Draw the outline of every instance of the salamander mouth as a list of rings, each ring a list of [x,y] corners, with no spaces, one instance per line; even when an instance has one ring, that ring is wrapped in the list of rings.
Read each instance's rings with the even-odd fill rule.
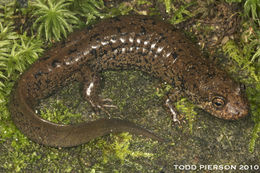
[[[227,104],[226,107],[226,112],[223,117],[224,119],[231,120],[237,120],[247,116],[249,113],[249,106],[245,101],[245,104],[238,106],[235,107],[230,104]]]

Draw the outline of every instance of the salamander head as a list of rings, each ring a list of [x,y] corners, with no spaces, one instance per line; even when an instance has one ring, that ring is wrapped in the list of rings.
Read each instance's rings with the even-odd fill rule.
[[[200,107],[216,117],[228,120],[235,120],[246,116],[249,112],[249,104],[247,99],[245,95],[245,86],[235,82],[228,77],[222,76],[219,78],[217,77],[211,81],[207,81],[207,86],[209,86],[210,87],[204,87],[204,93],[208,93],[203,96],[205,96],[206,95],[200,105],[199,104]],[[206,88],[207,92],[205,92],[205,88]]]

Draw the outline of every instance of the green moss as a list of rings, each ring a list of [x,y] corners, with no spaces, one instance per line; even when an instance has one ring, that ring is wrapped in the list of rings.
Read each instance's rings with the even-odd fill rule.
[[[225,0],[226,2],[231,3],[237,2],[240,3],[242,1],[240,0]]]
[[[19,172],[19,171],[27,166],[27,162],[32,159],[33,159],[40,156],[35,156],[35,152],[28,156],[28,155],[21,152],[22,150],[30,145],[30,143],[26,137],[19,131],[17,129],[13,123],[10,119],[10,115],[8,110],[5,104],[1,102],[0,106],[0,110],[1,114],[0,119],[1,119],[0,128],[1,133],[0,134],[0,143],[4,146],[7,141],[11,141],[12,142],[8,145],[12,146],[8,148],[8,152],[3,155],[1,153],[0,158],[2,160],[6,160],[6,162],[1,166],[4,168],[8,170],[14,170],[15,172]]]
[[[242,50],[234,41],[231,40],[226,43],[223,47],[224,52],[226,52],[229,56],[231,58],[237,63],[239,67],[243,69],[245,72],[245,74],[241,81],[248,85],[251,85],[251,87],[247,87],[247,93],[250,104],[250,106],[252,117],[255,123],[255,126],[252,132],[252,137],[250,141],[249,148],[251,152],[255,149],[254,148],[256,140],[259,136],[258,135],[260,132],[260,107],[259,109],[260,101],[260,83],[259,85],[260,77],[260,64],[255,60],[259,59],[259,55],[253,51],[256,47],[259,51],[259,46],[255,40],[256,38],[251,37],[252,41],[249,44],[244,42],[242,39],[242,43],[244,47]],[[240,69],[238,68],[234,68],[231,70],[236,71],[240,71]],[[245,33],[243,33],[242,38],[245,37]],[[247,36],[248,39],[251,36]]]
[[[17,71],[19,72],[23,72],[27,67],[29,65],[33,63],[43,51],[41,47],[43,43],[42,42],[42,41],[35,38],[26,36],[27,32],[22,35],[17,34],[14,30],[14,26],[9,24],[5,25],[1,23],[0,24],[0,89],[4,89],[4,82],[2,81],[8,81],[11,77],[15,76]]]
[[[258,0],[246,0],[244,4],[244,14],[248,16],[250,19],[250,16],[259,27],[260,24],[260,19],[259,21],[260,13],[260,4]]]
[[[148,0],[137,0],[137,5],[152,5],[152,3]]]
[[[60,101],[57,101],[57,102],[51,105],[50,104],[51,109],[46,109],[40,110],[40,116],[44,119],[48,120],[55,123],[70,124],[71,124],[71,122],[75,123],[79,123],[80,122],[81,114],[79,113],[72,113],[71,110]]]
[[[139,151],[134,151],[130,149],[130,145],[132,140],[132,135],[128,133],[122,133],[118,135],[110,135],[111,139],[111,140],[108,144],[107,142],[103,140],[99,140],[98,143],[100,149],[101,147],[103,154],[103,163],[108,163],[108,161],[115,160],[119,160],[121,164],[125,163],[127,161],[128,157],[146,157],[150,158],[154,155],[151,153],[147,153]]]
[[[61,40],[62,36],[66,37],[68,32],[72,32],[73,31],[72,26],[77,24],[79,23],[79,19],[75,16],[76,14],[68,9],[68,7],[71,3],[71,1],[63,0],[56,1],[54,0],[49,0],[45,1],[41,0],[35,0],[37,1],[32,3],[32,8],[36,8],[35,9],[33,16],[37,17],[33,24],[33,28],[38,30],[37,31],[37,35],[39,36],[43,36],[44,37],[46,41],[57,41]]]
[[[0,22],[5,25],[9,25],[14,23],[13,21],[13,17],[15,12],[14,7],[15,7],[15,3],[14,1],[10,1],[12,2],[2,4],[1,2],[0,7],[0,11],[1,9],[0,16]]]
[[[169,138],[175,141],[168,145],[155,142],[150,142],[141,138],[133,138],[132,135],[125,133],[118,135],[112,135],[94,140],[85,145],[68,149],[60,149],[41,146],[27,139],[14,125],[12,121],[7,107],[8,99],[14,81],[21,72],[32,62],[37,58],[41,51],[38,51],[34,57],[35,51],[42,46],[42,42],[38,44],[35,38],[31,39],[24,35],[19,35],[16,31],[21,30],[12,25],[15,11],[12,6],[6,6],[0,9],[6,8],[0,12],[1,29],[0,48],[0,80],[4,85],[0,85],[4,87],[0,94],[1,103],[0,104],[0,158],[1,162],[0,171],[7,172],[29,172],[32,170],[38,170],[42,172],[119,172],[127,171],[132,172],[142,172],[147,171],[147,168],[157,168],[157,170],[162,170],[160,163],[169,161],[173,164],[176,160],[185,163],[188,148],[191,148],[190,143],[186,147],[184,143],[193,137],[184,138],[176,134],[178,130],[172,130],[170,119],[162,115],[161,106],[155,110],[151,110],[149,106],[162,97],[170,88],[169,86],[161,87],[153,83],[145,86],[145,90],[138,91],[141,87],[134,88],[131,84],[123,82],[114,82],[109,86],[114,86],[104,92],[104,95],[113,99],[119,110],[110,110],[119,113],[121,118],[131,119],[135,122],[136,116],[141,116],[136,122],[142,124],[150,124],[150,121],[157,122],[151,129],[164,135],[164,131],[170,131]],[[255,125],[250,143],[250,150],[251,152],[257,142],[260,128],[259,103],[260,94],[259,77],[259,44],[253,36],[260,35],[256,28],[249,23],[246,23],[243,30],[247,31],[242,34],[244,40],[246,40],[241,46],[234,42],[229,41],[224,50],[232,59],[238,63],[240,67],[247,71],[249,78],[240,79],[252,88],[248,87],[247,92],[249,96],[253,118]],[[82,15],[76,16],[82,19],[83,23],[93,23],[97,18],[108,17],[124,14],[134,11],[138,13],[141,9],[135,9],[140,5],[145,5],[145,1],[142,0],[129,3],[122,3],[112,8],[108,9],[104,8],[103,1],[98,1],[90,0],[82,3],[87,2],[90,13],[85,16]],[[74,121],[78,123],[78,119],[81,115],[69,109],[64,102],[61,101],[50,105],[54,108],[41,110],[45,118],[55,122],[69,123]],[[178,12],[175,18],[172,19],[174,24],[185,20],[192,15],[188,11],[189,5],[180,8],[176,8],[172,5],[173,1],[167,0],[161,2],[165,3],[167,13]],[[205,150],[200,150],[205,144],[198,134],[199,140],[192,139],[192,144],[200,143],[192,152],[192,158],[196,157],[194,163],[201,163],[206,156],[196,152]],[[135,85],[137,81],[151,80],[138,72],[122,72],[120,78],[129,75],[129,81]],[[193,111],[193,106],[185,103],[182,99],[177,105],[180,109],[184,109],[184,113],[191,122],[196,115]],[[232,146],[232,152],[241,151],[240,147]],[[113,73],[118,75],[118,72],[108,72],[107,75],[113,78]],[[205,143],[211,147],[217,148],[219,146],[209,143]],[[226,124],[221,121],[210,120],[216,123],[220,122],[221,126]],[[27,53],[18,53],[27,49],[32,49]],[[147,119],[143,119],[144,114],[151,116]],[[194,125],[189,123],[190,130],[192,130]],[[70,7],[75,12],[80,9]],[[185,142],[178,147],[180,140]],[[13,56],[7,61],[5,60],[11,55]],[[175,152],[181,154],[174,157]],[[155,9],[157,15],[159,10]],[[82,25],[81,22],[75,25]],[[150,90],[148,95],[146,90]],[[141,95],[136,99],[136,95]],[[211,124],[209,127],[216,126]],[[214,163],[223,163],[219,161]],[[165,119],[164,123],[160,122]],[[118,93],[122,93],[119,97]],[[137,77],[140,74],[141,78]],[[130,115],[132,111],[133,116]],[[211,149],[208,156],[212,151]]]
[[[156,96],[160,98],[164,97],[172,88],[172,86],[166,83],[163,83],[159,89],[158,87],[155,93],[155,97]]]
[[[170,0],[165,0],[164,3],[165,1],[166,11],[168,13],[170,13],[172,9],[173,17],[168,21],[172,24],[177,24],[185,21],[190,18],[194,16],[194,14],[188,10],[189,7],[195,4],[194,3],[194,2],[185,3],[179,7],[177,9]]]
[[[180,100],[176,103],[176,108],[182,113],[185,115],[185,119],[188,121],[190,133],[192,133],[193,127],[193,123],[195,120],[195,116],[196,118],[197,113],[198,112],[194,111],[195,107],[195,105],[190,102],[185,98],[184,98]]]
[[[140,143],[139,139],[133,139],[131,134],[125,133],[118,134],[110,134],[109,139],[105,138],[100,138],[94,141],[87,144],[86,146],[91,150],[97,150],[99,154],[95,153],[95,161],[92,165],[85,169],[89,172],[105,172],[103,171],[112,172],[122,172],[122,170],[128,170],[124,168],[129,168],[128,171],[130,172],[139,170],[139,172],[143,170],[142,166],[136,160],[144,159],[145,160],[153,160],[155,156],[153,152],[149,152],[149,149],[154,147],[158,145],[157,142],[149,142],[141,140],[143,143],[142,148],[136,148],[135,143]],[[86,159],[82,162],[86,163]]]

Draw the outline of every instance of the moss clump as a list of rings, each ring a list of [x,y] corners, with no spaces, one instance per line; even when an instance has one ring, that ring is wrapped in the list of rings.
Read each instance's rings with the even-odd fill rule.
[[[71,124],[71,122],[79,123],[80,122],[81,114],[79,113],[72,113],[71,110],[60,101],[58,101],[52,105],[50,105],[51,109],[41,109],[40,112],[40,116],[44,119],[48,120],[55,123],[70,124]]]
[[[103,163],[108,163],[108,161],[114,160],[118,160],[122,164],[126,162],[128,157],[133,157],[131,158],[140,157],[146,157],[150,158],[154,155],[151,153],[147,153],[139,151],[134,151],[130,149],[131,139],[132,141],[132,135],[128,133],[122,133],[118,135],[111,135],[110,134],[111,140],[109,143],[109,144],[103,140],[99,140],[98,143],[98,144],[103,151]]]
[[[190,102],[185,98],[183,98],[176,103],[176,107],[181,113],[185,114],[185,119],[188,121],[190,133],[192,133],[193,125],[194,120],[195,122],[195,118],[197,114],[197,113],[198,112],[194,111],[195,107],[195,105]]]
[[[253,121],[255,122],[255,126],[252,133],[252,137],[249,144],[249,150],[252,152],[254,149],[255,144],[256,140],[259,136],[258,135],[260,131],[260,106],[259,108],[260,102],[260,82],[259,84],[260,78],[260,66],[259,55],[253,51],[252,50],[256,49],[260,50],[259,46],[256,42],[255,38],[250,37],[254,40],[252,41],[248,44],[244,45],[244,48],[242,49],[233,41],[231,40],[226,43],[223,47],[224,52],[226,52],[229,56],[231,58],[238,64],[239,68],[234,68],[231,70],[236,71],[240,71],[240,69],[243,69],[245,74],[241,78],[241,82],[242,81],[248,86],[246,90],[250,104],[250,107]],[[242,41],[242,43],[244,43],[245,44],[246,43]]]

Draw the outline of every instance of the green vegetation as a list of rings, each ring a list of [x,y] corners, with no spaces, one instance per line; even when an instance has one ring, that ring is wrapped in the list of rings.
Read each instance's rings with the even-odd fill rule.
[[[48,172],[55,170],[58,172],[60,168],[64,168],[65,172],[72,172],[73,168],[71,165],[64,167],[61,163],[70,163],[61,159],[71,154],[65,149],[61,155],[60,149],[51,149],[42,151],[40,146],[33,143],[17,130],[12,121],[7,107],[8,99],[14,82],[22,72],[40,56],[45,48],[54,42],[63,39],[75,28],[94,23],[97,19],[128,14],[131,12],[141,13],[140,6],[145,5],[151,5],[151,1],[139,0],[129,3],[122,3],[110,8],[106,7],[103,0],[38,0],[35,2],[29,1],[28,9],[21,8],[22,13],[28,15],[24,22],[18,23],[16,22],[24,20],[18,13],[13,2],[4,5],[0,5],[0,113],[0,145],[8,142],[8,154],[0,159],[7,158],[7,162],[3,166],[3,168],[17,172],[27,169],[28,163],[40,162],[49,164],[42,171]],[[243,32],[238,43],[232,40],[228,41],[223,47],[223,51],[236,62],[241,69],[247,74],[239,79],[248,86],[247,91],[251,106],[252,116],[255,123],[249,148],[252,152],[257,139],[259,140],[260,124],[260,59],[260,55],[259,6],[258,0],[246,0],[244,4],[244,17],[249,20],[243,24]],[[133,158],[138,157],[153,158],[153,154],[147,152],[133,151],[129,148],[132,137],[128,133],[124,133],[118,136],[112,136],[109,143],[103,139],[87,144],[85,147],[92,151],[96,144],[102,155],[101,165],[95,163],[89,171],[102,170],[102,167],[109,161],[113,160],[122,164],[130,157]],[[173,0],[158,0],[158,2],[164,4],[166,13],[171,16],[169,21],[174,24],[180,23],[194,16],[190,9],[195,3],[184,3],[177,7],[173,5]],[[43,117],[47,119],[54,115],[54,122],[70,123],[67,118],[81,116],[73,113],[61,103],[57,103],[52,110],[47,109],[41,111]],[[193,105],[182,100],[177,105],[187,116],[190,130],[192,130],[192,123],[193,119],[196,114],[193,110]],[[24,29],[24,23],[33,21],[28,32],[21,33]],[[159,14],[159,10],[151,6],[151,14]],[[226,0],[226,2],[241,2],[241,0]],[[41,159],[40,155],[46,155],[45,160]],[[158,96],[161,97],[161,93],[157,92]],[[36,33],[36,35],[31,36],[31,33]],[[84,166],[89,164],[87,160]]]
[[[185,119],[188,121],[190,133],[192,133],[193,127],[193,123],[197,114],[197,112],[193,109],[195,109],[195,105],[190,102],[185,98],[181,99],[181,100],[177,102],[176,107],[181,113],[185,115]]]
[[[1,81],[6,81],[13,74],[17,71],[19,72],[23,72],[29,64],[31,64],[37,59],[39,54],[43,52],[42,45],[42,41],[34,38],[35,37],[30,37],[26,36],[26,33],[22,35],[20,35],[13,31],[14,29],[13,25],[7,24],[6,26],[2,23],[0,23],[0,71],[0,76],[3,80],[0,80],[0,89],[3,89],[5,83]],[[3,101],[2,99],[1,102]]]
[[[260,14],[260,5],[259,0],[245,0],[244,7],[244,15],[245,15],[249,18],[251,19],[259,25],[260,25],[260,18],[259,20]],[[239,3],[243,0],[226,0],[226,2],[230,3],[235,2]]]
[[[100,140],[98,141],[98,145],[102,148],[103,154],[103,163],[107,163],[110,160],[115,159],[121,162],[121,163],[128,162],[127,157],[151,157],[154,155],[151,153],[145,153],[138,151],[134,151],[130,150],[130,143],[132,139],[132,135],[131,135],[128,133],[122,133],[116,136],[115,135],[111,135],[112,142],[108,145],[106,141],[102,140]]]
[[[2,61],[8,66],[4,69],[7,73],[7,76],[10,77],[12,73],[16,72],[14,71],[16,70],[19,72],[23,72],[29,64],[31,64],[37,59],[39,54],[44,50],[41,48],[42,44],[41,40],[38,40],[33,37],[30,38],[25,35],[26,33],[23,35],[19,36],[19,39],[14,41],[12,45],[13,46],[10,54],[4,59],[3,57]]]
[[[104,2],[101,0],[74,0],[74,2],[75,3],[71,4],[72,9],[78,14],[80,14],[80,16],[86,18],[86,24],[90,24],[96,20],[98,18],[104,18],[106,15],[107,14],[101,11],[105,10]]]
[[[244,49],[241,49],[245,51],[243,51],[232,41],[228,41],[223,47],[224,52],[226,52],[233,60],[237,62],[238,66],[242,68],[248,76],[243,79],[240,79],[250,87],[247,87],[247,92],[250,103],[251,111],[252,116],[255,123],[255,126],[252,134],[252,138],[250,142],[249,149],[252,152],[257,138],[259,137],[258,135],[260,131],[260,106],[259,108],[260,102],[260,73],[260,64],[258,59],[260,57],[258,53],[260,49],[259,44],[254,45],[254,41],[249,44],[245,45]],[[250,49],[250,45],[251,47],[253,42],[254,48],[258,50],[255,54],[254,51],[249,51]]]
[[[247,85],[247,92],[250,103],[252,117],[255,123],[254,129],[252,133],[252,138],[249,145],[249,150],[252,152],[254,148],[256,140],[259,136],[260,130],[260,99],[260,36],[259,23],[259,19],[255,19],[252,17],[253,20],[251,21],[244,22],[243,27],[244,32],[242,34],[239,43],[235,43],[233,40],[229,40],[223,47],[223,51],[238,64],[239,68],[234,69],[230,69],[230,70],[239,72],[241,68],[245,72],[244,76],[241,76],[241,81]],[[255,5],[251,5],[252,9],[253,12],[255,9]],[[249,5],[246,3],[253,3],[247,1],[244,6]],[[250,10],[245,7],[245,11],[250,11]],[[248,15],[248,13],[245,14]]]
[[[0,22],[3,23],[8,24],[13,23],[14,10],[15,12],[14,7],[15,3],[13,2],[11,2],[7,4],[0,4]]]
[[[187,8],[194,4],[195,3],[190,2],[192,3],[188,3],[184,5],[177,9],[173,7],[173,14],[174,14],[173,16],[170,20],[171,23],[173,24],[177,24],[187,20],[188,19],[194,16],[192,13],[187,10]]]
[[[4,80],[8,79],[7,78],[4,74],[3,70],[7,68],[7,64],[3,62],[6,60],[8,56],[8,53],[11,52],[12,44],[14,39],[17,39],[17,35],[16,37],[15,32],[12,32],[12,27],[8,26],[3,27],[2,21],[0,24],[0,70],[1,68],[0,74],[0,78]],[[0,88],[1,90],[4,86],[3,82],[1,80],[0,82]]]
[[[40,110],[40,116],[44,119],[48,120],[55,123],[68,124],[69,124],[73,121],[74,123],[78,123],[80,122],[79,119],[81,116],[81,114],[77,113],[72,113],[68,107],[62,104],[62,102],[58,101],[57,102],[52,105],[51,104],[52,109],[46,109]],[[76,119],[75,120],[75,121],[72,120]]]
[[[260,5],[259,0],[246,0],[244,6],[244,14],[248,16],[249,18],[252,17],[252,20],[256,22],[258,25],[259,27],[260,23]]]
[[[73,31],[72,26],[73,24],[77,24],[78,23],[78,19],[75,15],[75,13],[68,10],[67,7],[72,4],[71,3],[70,1],[62,0],[58,1],[54,0],[47,0],[47,3],[42,0],[36,0],[36,2],[32,3],[32,6],[35,7],[35,11],[33,16],[37,17],[37,18],[33,25],[33,28],[37,28],[37,34],[40,36],[44,36],[47,41],[58,41],[61,39],[61,35],[62,35],[66,37],[68,32],[72,32]]]
[[[230,3],[234,2],[238,2],[238,3],[242,1],[240,0],[226,0],[226,2]]]
[[[180,7],[173,6],[175,5],[171,2],[174,0],[158,0],[159,2],[163,2],[165,5],[166,13],[171,14],[172,16],[169,21],[173,24],[177,24],[187,20],[188,19],[194,16],[194,14],[189,11],[188,8],[196,3],[192,2],[187,3],[183,1],[181,1],[183,5],[178,6]]]

